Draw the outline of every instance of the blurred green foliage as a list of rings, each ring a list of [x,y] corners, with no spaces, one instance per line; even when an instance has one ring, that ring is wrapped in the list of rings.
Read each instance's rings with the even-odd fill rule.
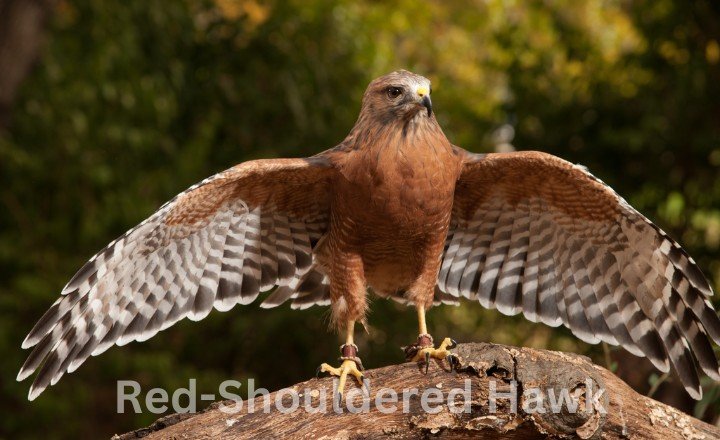
[[[494,130],[505,123],[514,126],[517,149],[540,149],[583,164],[686,246],[717,287],[720,281],[720,8],[716,2],[575,0],[528,2],[494,0],[445,2],[320,0],[260,1],[63,0],[58,4],[41,61],[23,86],[9,128],[0,134],[0,341],[1,437],[99,437],[144,426],[157,416],[114,413],[116,379],[138,379],[144,388],[187,386],[188,377],[197,377],[199,392],[215,392],[222,379],[256,377],[259,386],[278,388],[309,377],[319,363],[337,358],[336,337],[328,333],[326,311],[260,310],[255,304],[212,315],[198,324],[184,321],[144,343],[111,350],[91,360],[29,404],[26,399],[29,382],[16,383],[14,378],[27,353],[19,348],[24,335],[56,297],[63,284],[89,256],[187,186],[236,163],[257,157],[308,156],[337,144],[354,124],[363,88],[374,77],[402,67],[432,78],[436,113],[450,140],[473,151],[492,151]],[[603,361],[602,350],[582,344],[564,330],[554,330],[467,304],[432,310],[428,322],[434,334],[464,340],[482,340],[583,352]],[[415,313],[405,308],[376,299],[370,317],[370,333],[358,336],[366,367],[402,361],[400,347],[416,338]],[[705,400],[702,411],[719,403]]]

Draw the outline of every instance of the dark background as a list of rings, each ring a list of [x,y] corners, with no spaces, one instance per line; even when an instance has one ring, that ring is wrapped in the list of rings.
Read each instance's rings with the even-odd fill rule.
[[[104,437],[149,424],[157,415],[115,414],[117,379],[137,379],[145,389],[186,387],[191,376],[198,379],[198,392],[216,392],[221,380],[255,378],[257,386],[275,389],[310,377],[319,363],[336,359],[339,337],[327,332],[327,310],[259,309],[256,304],[212,315],[200,323],[184,321],[144,343],[113,349],[85,364],[30,404],[26,398],[30,382],[16,383],[15,376],[27,353],[19,348],[26,333],[57,296],[64,283],[88,257],[187,186],[236,163],[253,158],[311,155],[339,143],[355,121],[363,88],[372,78],[402,67],[431,78],[435,111],[450,140],[470,150],[540,149],[583,164],[684,245],[717,288],[720,281],[720,8],[715,1],[628,1],[576,0],[529,2],[479,1],[313,1],[0,0],[0,415],[0,437]],[[562,329],[554,330],[466,303],[461,307],[440,307],[429,312],[429,325],[435,336],[557,349],[588,354],[646,394],[661,379],[653,395],[714,424],[720,404],[718,385],[707,380],[703,402],[691,402],[672,377],[662,378],[645,362],[618,350],[583,344]],[[415,340],[417,324],[414,311],[378,299],[371,305],[370,333],[357,336],[365,365],[374,367],[402,361],[399,347]]]

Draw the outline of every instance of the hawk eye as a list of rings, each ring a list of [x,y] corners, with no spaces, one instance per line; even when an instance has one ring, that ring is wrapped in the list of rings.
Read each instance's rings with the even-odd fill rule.
[[[402,93],[402,89],[398,87],[388,87],[386,91],[387,95],[390,99],[395,99],[401,95]]]

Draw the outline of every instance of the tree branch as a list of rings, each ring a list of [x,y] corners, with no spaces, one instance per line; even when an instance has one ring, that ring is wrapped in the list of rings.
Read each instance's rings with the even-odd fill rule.
[[[587,439],[703,439],[720,438],[720,429],[693,418],[673,408],[638,394],[606,369],[592,364],[586,357],[559,352],[481,343],[460,344],[455,351],[460,359],[457,372],[449,372],[446,362],[431,365],[428,375],[414,363],[408,363],[365,371],[370,387],[369,407],[365,414],[353,414],[343,405],[342,413],[334,413],[332,401],[332,378],[314,379],[294,385],[291,389],[298,393],[299,409],[288,413],[281,412],[275,403],[277,395],[284,408],[291,408],[292,398],[288,390],[270,394],[270,413],[262,413],[263,397],[254,399],[255,412],[249,412],[247,401],[240,412],[228,414],[221,410],[222,406],[233,405],[233,401],[217,402],[199,414],[177,414],[161,418],[150,427],[114,437],[120,440],[144,437],[149,439],[260,438],[381,438],[400,439],[435,437],[449,439],[477,438],[504,439],[576,438]],[[462,409],[463,395],[457,396],[449,407],[447,395],[454,388],[458,394],[470,385],[468,412],[453,413]],[[362,397],[355,383],[349,380],[345,399],[361,409]],[[426,407],[440,411],[430,414],[423,409],[421,395],[433,389],[442,394],[442,400],[426,400]],[[386,400],[378,405],[378,393],[383,388],[394,389],[400,396],[397,401]],[[324,401],[328,410],[313,414],[305,409],[306,400],[314,408]],[[407,399],[407,412],[403,409],[402,390],[413,388],[418,391]],[[557,405],[563,393],[568,398],[563,405]],[[512,407],[512,399],[518,404],[515,412]],[[380,411],[395,407],[396,411]],[[572,401],[578,405],[573,412]],[[493,400],[497,410],[492,410]]]

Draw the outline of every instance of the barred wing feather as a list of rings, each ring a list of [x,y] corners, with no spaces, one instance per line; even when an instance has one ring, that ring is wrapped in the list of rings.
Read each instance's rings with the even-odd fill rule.
[[[438,288],[446,293],[479,301],[483,306],[511,315],[522,312],[528,319],[552,326],[565,325],[579,338],[590,343],[604,342],[622,346],[634,354],[647,357],[660,371],[668,371],[671,362],[688,392],[695,398],[701,397],[698,367],[713,379],[720,380],[718,365],[710,340],[720,343],[720,321],[710,301],[712,290],[697,265],[675,241],[633,208],[609,187],[580,167],[545,153],[517,152],[467,156],[456,190],[450,229],[438,279]]]
[[[23,348],[35,347],[17,376],[20,381],[40,369],[28,394],[31,401],[49,385],[55,384],[65,372],[72,372],[90,356],[100,354],[113,345],[145,340],[186,317],[196,321],[202,319],[214,308],[225,312],[237,304],[247,304],[255,300],[259,293],[278,285],[287,287],[313,268],[312,248],[326,231],[329,214],[329,182],[334,169],[321,158],[264,160],[247,162],[213,176],[181,193],[149,218],[114,241],[88,261],[67,284],[58,299],[33,328],[23,343]],[[288,297],[297,296],[297,292],[291,291]]]

